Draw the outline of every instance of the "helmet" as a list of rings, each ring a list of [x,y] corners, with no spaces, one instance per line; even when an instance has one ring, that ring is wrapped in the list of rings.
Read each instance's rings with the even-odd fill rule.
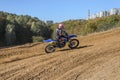
[[[64,28],[64,24],[60,23],[58,26],[59,30],[60,29]]]

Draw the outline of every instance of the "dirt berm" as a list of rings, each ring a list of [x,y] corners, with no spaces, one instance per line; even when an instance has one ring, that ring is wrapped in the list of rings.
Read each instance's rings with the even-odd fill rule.
[[[76,49],[71,50],[67,47],[64,47],[66,48],[56,50],[56,52],[50,54],[46,54],[44,51],[45,45],[47,45],[46,43],[42,43],[28,44],[20,46],[5,48],[5,47],[0,49],[0,80],[120,80],[120,29],[115,29],[107,31],[98,33],[94,33],[86,36],[82,36],[78,38],[80,42],[80,46]]]

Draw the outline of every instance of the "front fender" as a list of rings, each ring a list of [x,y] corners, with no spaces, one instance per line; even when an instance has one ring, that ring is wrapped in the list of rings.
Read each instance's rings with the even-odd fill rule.
[[[73,34],[69,36],[69,39],[74,38],[76,38],[78,36]]]

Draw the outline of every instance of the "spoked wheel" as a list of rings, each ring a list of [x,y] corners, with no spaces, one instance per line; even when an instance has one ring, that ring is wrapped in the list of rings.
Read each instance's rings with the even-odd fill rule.
[[[80,42],[76,39],[71,39],[70,42],[69,46],[68,44],[69,48],[73,49],[78,47],[79,43]]]
[[[45,51],[47,53],[51,53],[55,51],[55,47],[54,46],[49,44],[49,45],[46,46]]]

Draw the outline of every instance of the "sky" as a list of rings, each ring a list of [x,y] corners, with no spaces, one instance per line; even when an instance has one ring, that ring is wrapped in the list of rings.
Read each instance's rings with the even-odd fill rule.
[[[55,22],[60,22],[68,20],[82,19],[86,19],[88,16],[88,10],[90,10],[91,14],[92,14],[102,11],[109,10],[113,8],[120,8],[120,0],[1,0],[0,3],[0,11],[2,11],[12,13],[19,15],[29,15],[33,17],[37,17],[41,20],[45,21],[49,20],[53,20]]]

